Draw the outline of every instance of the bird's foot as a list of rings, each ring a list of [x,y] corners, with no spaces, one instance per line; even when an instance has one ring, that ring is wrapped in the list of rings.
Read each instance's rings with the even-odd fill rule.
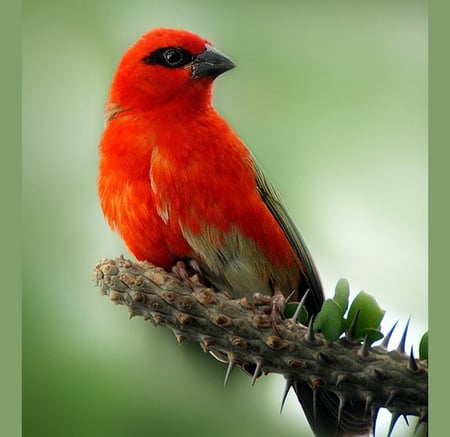
[[[273,286],[273,295],[271,296],[262,295],[257,292],[254,296],[254,303],[257,305],[267,305],[269,308],[269,313],[272,324],[273,329],[276,334],[281,337],[279,326],[284,317],[284,311],[286,304],[286,299],[278,286]]]
[[[175,265],[172,268],[172,273],[179,279],[183,282],[188,281],[190,277],[188,272],[186,263],[183,261],[177,261]]]
[[[179,260],[172,268],[172,272],[177,278],[183,282],[193,282],[196,284],[204,284],[204,277],[202,272],[198,263],[195,259],[190,259],[185,261]]]

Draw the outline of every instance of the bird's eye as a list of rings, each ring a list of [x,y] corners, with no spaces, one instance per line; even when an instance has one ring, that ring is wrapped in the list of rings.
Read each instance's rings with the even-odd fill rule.
[[[170,48],[165,51],[163,55],[165,60],[168,65],[173,66],[178,66],[182,63],[183,59],[183,52],[179,49],[174,49]]]
[[[176,68],[181,67],[186,65],[192,61],[193,57],[189,52],[184,49],[180,47],[167,47],[165,48],[161,48],[154,51],[147,56],[142,59],[142,62],[152,65],[161,65],[170,68]]]

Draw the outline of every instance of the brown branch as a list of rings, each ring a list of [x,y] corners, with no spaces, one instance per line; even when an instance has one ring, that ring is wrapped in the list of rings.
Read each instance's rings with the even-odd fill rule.
[[[265,308],[248,302],[245,298],[232,300],[224,293],[217,293],[201,284],[195,276],[185,281],[180,281],[176,276],[148,263],[134,263],[122,258],[102,260],[95,268],[95,280],[102,293],[108,295],[113,302],[128,306],[130,316],[142,316],[156,325],[170,327],[180,342],[186,339],[199,343],[203,349],[230,363],[229,369],[236,365],[253,374],[255,379],[263,373],[280,373],[290,382],[307,382],[314,390],[326,390],[347,401],[364,401],[371,414],[384,407],[391,411],[395,420],[400,415],[414,415],[426,422],[428,415],[428,369],[427,364],[403,353],[401,346],[391,352],[381,346],[373,347],[343,338],[331,343],[326,342],[321,334],[291,320],[282,320],[275,331]]]

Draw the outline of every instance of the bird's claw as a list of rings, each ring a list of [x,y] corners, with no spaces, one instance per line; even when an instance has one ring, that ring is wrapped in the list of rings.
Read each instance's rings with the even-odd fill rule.
[[[202,284],[207,284],[204,279],[203,273],[197,261],[193,259],[190,259],[185,261],[181,260],[177,261],[175,265],[172,268],[172,272],[178,279],[184,283],[192,285],[192,283],[197,285]]]
[[[255,294],[253,298],[255,305],[267,305],[269,308],[269,312],[272,325],[274,331],[280,338],[281,336],[279,326],[284,317],[284,311],[286,304],[286,299],[278,286],[274,286],[273,291],[273,295],[271,296],[262,295],[258,293]]]
[[[172,273],[179,279],[183,282],[188,281],[189,279],[189,275],[186,264],[184,261],[177,261],[175,265],[172,268]]]

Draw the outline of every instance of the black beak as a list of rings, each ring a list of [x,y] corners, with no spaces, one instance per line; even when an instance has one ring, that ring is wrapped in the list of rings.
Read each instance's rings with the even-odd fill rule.
[[[192,71],[191,76],[192,78],[209,77],[214,79],[223,73],[235,67],[235,64],[229,59],[211,46],[206,46],[205,50],[194,58],[192,64]]]

